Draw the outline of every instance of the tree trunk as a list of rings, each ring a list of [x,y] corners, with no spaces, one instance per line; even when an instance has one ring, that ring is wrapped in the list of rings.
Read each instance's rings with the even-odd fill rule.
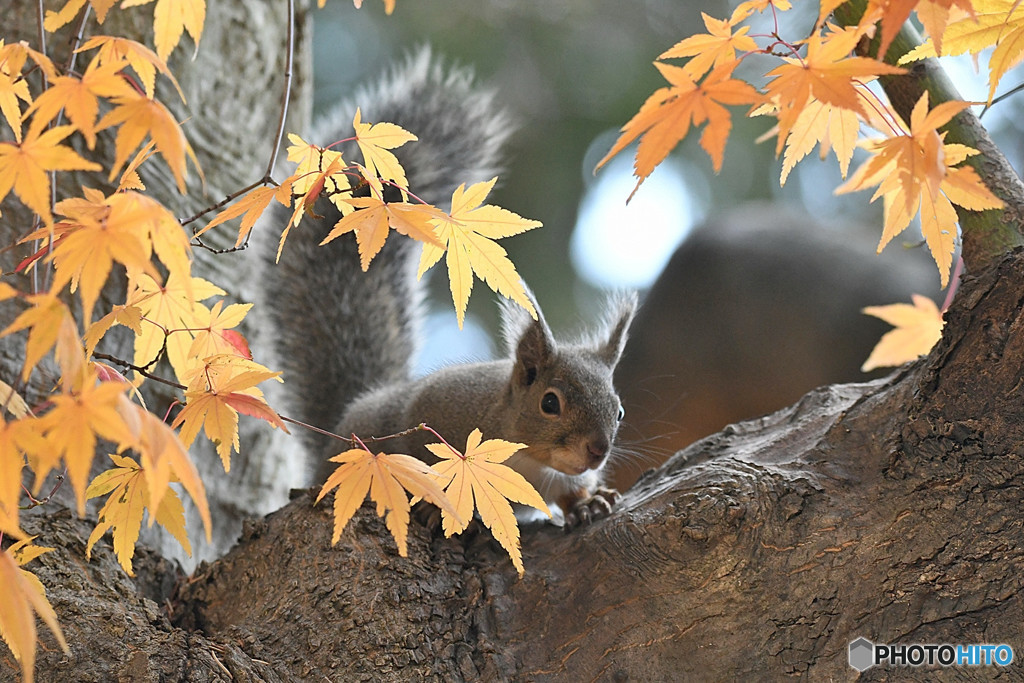
[[[970,278],[949,314],[943,340],[928,358],[880,381],[818,389],[790,408],[703,439],[639,481],[611,517],[566,536],[552,526],[529,527],[522,536],[527,574],[521,579],[486,532],[467,539],[434,538],[416,524],[410,531],[408,559],[400,558],[383,524],[368,506],[359,512],[337,546],[330,546],[330,500],[314,508],[311,493],[301,492],[284,508],[248,525],[232,552],[188,577],[140,547],[135,581],[124,576],[107,544],[97,545],[92,562],[84,561],[84,544],[92,526],[53,504],[25,513],[24,528],[57,549],[30,565],[45,585],[73,653],[66,657],[44,629],[36,671],[38,681],[271,680],[596,680],[777,679],[785,675],[822,680],[848,677],[847,646],[859,636],[882,643],[1021,643],[1021,586],[1024,575],[1024,531],[1019,512],[1024,504],[1024,402],[1022,398],[1024,257],[1018,252]],[[205,169],[234,166],[214,136],[206,136]],[[927,674],[939,678],[992,678],[996,668],[964,668]],[[190,95],[196,130],[205,130],[204,99]],[[206,33],[203,47],[229,52],[227,29],[222,41]],[[16,670],[5,650],[0,681],[16,680]],[[882,681],[889,671],[872,667],[863,677]],[[219,9],[235,3],[211,3],[210,23]],[[233,83],[233,66],[215,69]],[[1020,663],[1013,662],[1010,677],[1022,678]],[[263,167],[251,158],[245,169]]]

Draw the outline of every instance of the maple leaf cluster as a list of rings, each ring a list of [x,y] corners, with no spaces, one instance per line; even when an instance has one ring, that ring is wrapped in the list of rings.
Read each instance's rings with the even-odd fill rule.
[[[363,123],[359,109],[352,120],[357,144],[364,163],[349,163],[334,148],[341,140],[324,147],[307,142],[296,134],[289,134],[288,160],[296,164],[294,172],[277,187],[257,187],[216,216],[197,235],[234,218],[242,217],[235,245],[242,244],[260,216],[275,201],[292,209],[291,217],[283,228],[277,253],[278,258],[290,233],[319,200],[329,201],[343,214],[320,244],[325,244],[351,232],[356,236],[362,269],[367,270],[393,230],[424,244],[418,273],[420,277],[444,256],[458,322],[462,326],[475,275],[496,292],[517,302],[536,317],[536,311],[513,264],[497,241],[541,226],[539,222],[525,219],[508,210],[484,203],[497,178],[470,186],[460,185],[454,192],[449,212],[415,199],[414,189],[409,187],[405,172],[392,150],[416,139],[415,135],[392,123]],[[402,191],[402,201],[388,202],[383,198],[386,185]],[[353,190],[359,183],[370,188],[369,197],[352,197]]]
[[[621,135],[599,167],[640,137],[634,168],[640,184],[694,126],[706,125],[700,141],[718,172],[733,119],[724,105],[750,104],[749,114],[775,116],[776,153],[783,154],[782,183],[795,165],[819,144],[823,155],[834,151],[845,179],[862,127],[880,131],[886,138],[865,144],[872,156],[839,191],[844,192],[880,185],[873,198],[884,197],[886,219],[879,251],[920,213],[923,231],[945,287],[948,281],[958,221],[952,203],[973,211],[1000,208],[1003,203],[984,187],[973,169],[958,165],[978,150],[947,143],[939,129],[970,103],[944,102],[929,112],[927,94],[915,108],[909,126],[866,85],[881,76],[905,73],[903,68],[854,54],[858,43],[882,26],[882,54],[915,6],[932,35],[941,37],[941,54],[974,53],[993,43],[1000,60],[992,69],[993,82],[1024,55],[1024,44],[1013,39],[1024,23],[1024,12],[1012,1],[958,0],[953,7],[950,2],[870,3],[859,25],[839,28],[824,21],[840,1],[823,2],[816,30],[806,39],[787,44],[777,35],[764,36],[760,46],[744,24],[755,11],[785,12],[791,8],[789,1],[757,0],[741,3],[726,21],[703,16],[708,32],[687,38],[662,54],[658,59],[689,58],[683,66],[654,62],[672,86],[656,91],[624,127]],[[768,82],[760,88],[732,76],[737,65],[754,55],[778,55],[783,64],[767,71]],[[931,42],[904,57],[904,62],[936,53]]]
[[[287,432],[284,419],[268,405],[258,385],[281,375],[253,361],[246,339],[236,330],[253,305],[224,302],[225,291],[191,272],[199,235],[231,218],[242,217],[236,246],[243,245],[260,214],[275,201],[292,209],[279,245],[320,200],[334,203],[343,215],[324,242],[354,232],[365,271],[393,229],[425,244],[420,274],[446,255],[460,326],[475,276],[536,314],[513,264],[496,240],[540,226],[504,209],[484,203],[495,181],[458,188],[448,213],[417,199],[393,150],[416,137],[392,123],[364,123],[357,110],[354,125],[363,163],[349,163],[337,152],[290,135],[289,157],[296,171],[278,185],[265,180],[187,239],[182,222],[147,192],[139,168],[160,159],[184,194],[191,167],[203,175],[179,122],[157,95],[160,75],[184,102],[184,94],[165,61],[187,31],[198,48],[205,18],[205,0],[155,0],[153,25],[155,50],[127,38],[93,34],[74,47],[74,59],[61,67],[25,42],[7,44],[0,35],[0,124],[8,129],[0,142],[0,202],[18,201],[37,217],[18,243],[31,250],[16,271],[33,275],[29,292],[0,281],[0,301],[22,308],[0,337],[24,337],[26,359],[19,381],[27,384],[36,372],[54,373],[54,392],[33,407],[10,385],[0,380],[0,535],[22,540],[0,553],[0,632],[31,682],[38,613],[65,646],[41,583],[20,566],[47,549],[30,545],[19,525],[19,503],[44,504],[43,484],[49,474],[65,472],[81,515],[89,498],[104,498],[86,548],[87,558],[103,536],[112,534],[114,554],[129,575],[143,519],[162,525],[191,553],[179,489],[193,497],[209,540],[212,523],[203,485],[186,449],[202,434],[214,444],[226,472],[239,448],[239,414],[261,419]],[[433,472],[407,455],[370,456],[381,474],[365,479],[360,471],[332,482],[349,490],[362,485],[389,512],[388,523],[404,555],[410,493],[438,503],[447,518],[456,511]],[[45,12],[44,28],[52,32],[92,10],[100,26],[115,7],[115,0],[69,0],[58,10]],[[180,387],[179,413],[162,419],[145,407],[137,386],[151,378]],[[78,195],[56,197],[54,174],[73,171],[105,172],[110,190],[83,187]],[[514,515],[493,516],[493,501],[480,511],[522,572]],[[130,362],[95,352],[115,325],[131,330],[135,344]],[[525,480],[510,488],[501,475],[489,489],[522,501],[541,501]],[[127,285],[123,302],[103,303],[101,293],[113,274],[122,272]],[[111,135],[114,157],[107,168],[89,158],[100,134]],[[112,466],[89,481],[97,448],[109,444]],[[401,189],[401,202],[384,202],[384,186]],[[109,359],[132,372],[130,380],[96,358]],[[169,365],[172,380],[154,374],[159,361]],[[120,9],[148,4],[154,0],[122,0]],[[476,475],[485,483],[494,472],[481,464]],[[369,456],[368,450],[352,450],[347,463]],[[369,186],[369,197],[353,197],[354,186]],[[74,64],[85,55],[90,60],[79,70]],[[28,471],[34,484],[21,486]],[[384,0],[388,14],[395,0]]]
[[[822,0],[814,30],[805,38],[789,43],[778,34],[778,15],[793,9],[790,0],[751,0],[741,3],[726,20],[703,15],[707,32],[688,37],[660,55],[655,65],[670,84],[652,94],[628,123],[598,168],[638,139],[634,165],[637,187],[693,128],[704,127],[699,141],[718,173],[733,120],[727,105],[749,105],[747,115],[775,117],[776,154],[783,156],[780,181],[783,185],[794,166],[818,146],[823,159],[831,150],[838,159],[841,177],[845,179],[856,148],[862,145],[871,156],[836,193],[857,191],[877,186],[871,201],[883,198],[884,223],[878,251],[919,217],[922,233],[938,269],[943,288],[948,285],[957,238],[958,210],[979,211],[1003,208],[1003,202],[984,186],[975,169],[961,164],[979,151],[963,145],[946,142],[945,126],[971,103],[955,101],[940,102],[930,109],[927,91],[920,97],[907,124],[869,84],[880,77],[906,73],[902,65],[927,57],[978,53],[989,48],[989,103],[1002,76],[1024,56],[1024,8],[1018,0],[869,0],[858,25],[841,27],[828,23],[829,16],[844,0]],[[858,44],[877,36],[879,55],[885,55],[910,13],[915,13],[929,36],[929,41],[901,56],[896,64],[857,55]],[[734,76],[737,66],[753,57],[783,62],[765,71],[766,83],[759,86]],[[922,350],[920,344],[909,344],[897,354],[889,338],[885,352],[875,357],[897,364],[917,357]],[[770,11],[776,28],[770,34],[754,35],[748,23],[753,14]],[[883,137],[862,139],[862,131],[874,131]],[[681,66],[664,61],[686,59]]]
[[[468,437],[464,454],[446,442],[427,444],[428,448],[440,461],[431,467],[420,460],[404,454],[373,453],[364,443],[329,459],[339,465],[321,488],[317,503],[335,488],[333,544],[338,541],[346,525],[369,494],[395,540],[401,557],[407,556],[407,537],[411,505],[421,498],[441,508],[442,529],[447,537],[460,533],[468,527],[475,511],[509,555],[520,576],[524,574],[517,521],[510,500],[533,507],[551,516],[550,511],[539,494],[521,474],[502,463],[526,445],[497,439],[483,440],[481,432],[476,428]]]

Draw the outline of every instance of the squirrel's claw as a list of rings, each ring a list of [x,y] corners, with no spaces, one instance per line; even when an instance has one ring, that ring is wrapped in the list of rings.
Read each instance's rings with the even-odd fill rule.
[[[615,489],[600,487],[593,492],[589,497],[580,499],[569,510],[564,513],[563,531],[568,532],[581,525],[585,525],[609,515],[616,502],[621,498],[621,494]]]

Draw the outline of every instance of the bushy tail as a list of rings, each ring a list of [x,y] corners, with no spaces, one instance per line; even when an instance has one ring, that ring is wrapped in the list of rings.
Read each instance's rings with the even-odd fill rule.
[[[361,271],[354,236],[348,234],[322,247],[316,246],[341,216],[330,203],[321,199],[314,209],[322,218],[307,215],[290,236],[276,267],[271,249],[267,250],[268,265],[262,284],[275,328],[278,363],[285,373],[288,408],[295,417],[320,428],[333,430],[347,405],[366,389],[410,378],[418,338],[422,287],[416,280],[420,246],[404,236],[392,233],[366,273]],[[390,70],[384,77],[316,123],[308,141],[323,146],[352,135],[351,121],[358,105],[364,122],[394,122],[419,137],[395,151],[406,171],[410,189],[427,202],[446,208],[457,185],[490,179],[497,171],[501,149],[510,127],[505,115],[494,107],[493,93],[473,85],[469,71],[446,68],[425,48]],[[302,429],[312,465],[340,448],[337,441]],[[360,159],[354,146],[342,150],[347,161]],[[287,221],[287,211],[279,212],[276,223]]]

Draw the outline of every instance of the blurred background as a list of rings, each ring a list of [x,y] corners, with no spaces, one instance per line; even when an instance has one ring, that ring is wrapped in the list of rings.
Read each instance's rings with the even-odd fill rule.
[[[769,202],[743,214],[748,223],[784,204],[786,213],[764,220],[784,229],[803,222],[826,242],[855,243],[867,259],[880,235],[881,201],[870,205],[868,192],[836,197],[831,193],[841,181],[835,157],[820,161],[816,151],[796,167],[785,187],[778,186],[781,161],[774,158],[775,138],[754,144],[771,126],[770,118],[747,119],[737,107],[722,170],[717,177],[693,133],[647,180],[627,207],[626,198],[634,185],[631,153],[623,153],[595,175],[594,167],[644,100],[664,83],[651,61],[682,38],[705,30],[701,13],[727,18],[736,3],[707,0],[691,3],[657,0],[399,0],[392,16],[384,16],[382,2],[366,0],[361,11],[340,0],[315,13],[314,36],[317,109],[322,111],[410,49],[427,42],[454,63],[472,66],[481,81],[493,84],[520,127],[510,146],[511,160],[491,201],[544,224],[544,228],[502,241],[527,283],[533,288],[556,334],[579,329],[601,311],[602,289],[649,289],[679,244],[703,221],[736,222],[729,212],[752,201]],[[490,341],[496,321],[495,297],[483,287],[475,288],[465,331],[458,333],[445,278],[435,275],[432,322],[421,364],[425,371],[449,361],[486,357],[499,347]],[[782,285],[762,280],[713,303],[704,314],[676,320],[676,326],[716,325],[729,316],[747,320],[744,334],[733,334],[725,343],[755,347],[764,359],[781,358],[752,318],[754,309],[779,322],[784,316],[765,309],[765,301],[741,301],[747,295]],[[887,248],[911,275],[891,300],[850,302],[851,326],[867,325],[875,339],[886,327],[858,313],[861,305],[910,301],[909,286],[939,299],[938,274],[926,249],[903,248],[917,239],[908,232]],[[984,120],[1018,170],[1024,151],[1020,98],[1010,99],[986,113]],[[831,270],[810,269],[796,288],[820,290],[842,300],[846,286],[869,275],[849,263],[849,256],[837,255]],[[948,65],[966,100],[986,98],[986,64],[977,76],[969,60],[952,60]],[[806,36],[816,17],[794,11],[783,14],[782,36]],[[711,428],[710,423],[676,440],[652,446],[651,428],[633,439],[656,450],[674,449]],[[659,306],[682,305],[697,294],[683,287],[678,272]],[[694,342],[673,335],[655,341],[682,356]],[[659,366],[670,384],[687,392],[688,373]],[[779,269],[798,270],[816,254],[796,251]],[[808,302],[802,315],[820,336],[824,318]],[[651,390],[655,403],[680,403],[664,386]],[[647,416],[662,422],[661,432],[678,432],[678,418]],[[778,344],[799,333],[791,320],[778,333]],[[750,34],[771,32],[773,18],[767,13]],[[774,239],[741,231],[726,242]],[[738,264],[730,278],[750,278],[755,269]],[[774,400],[778,408],[794,398],[782,386]],[[1019,72],[1006,76],[1002,93],[1020,82]],[[841,379],[853,379],[867,351]],[[690,358],[700,369],[715,359]],[[641,385],[651,378],[632,376],[627,382]],[[802,383],[836,381],[825,375]],[[705,409],[693,404],[688,414]],[[800,387],[797,397],[815,384]],[[850,171],[863,159],[858,153]]]

